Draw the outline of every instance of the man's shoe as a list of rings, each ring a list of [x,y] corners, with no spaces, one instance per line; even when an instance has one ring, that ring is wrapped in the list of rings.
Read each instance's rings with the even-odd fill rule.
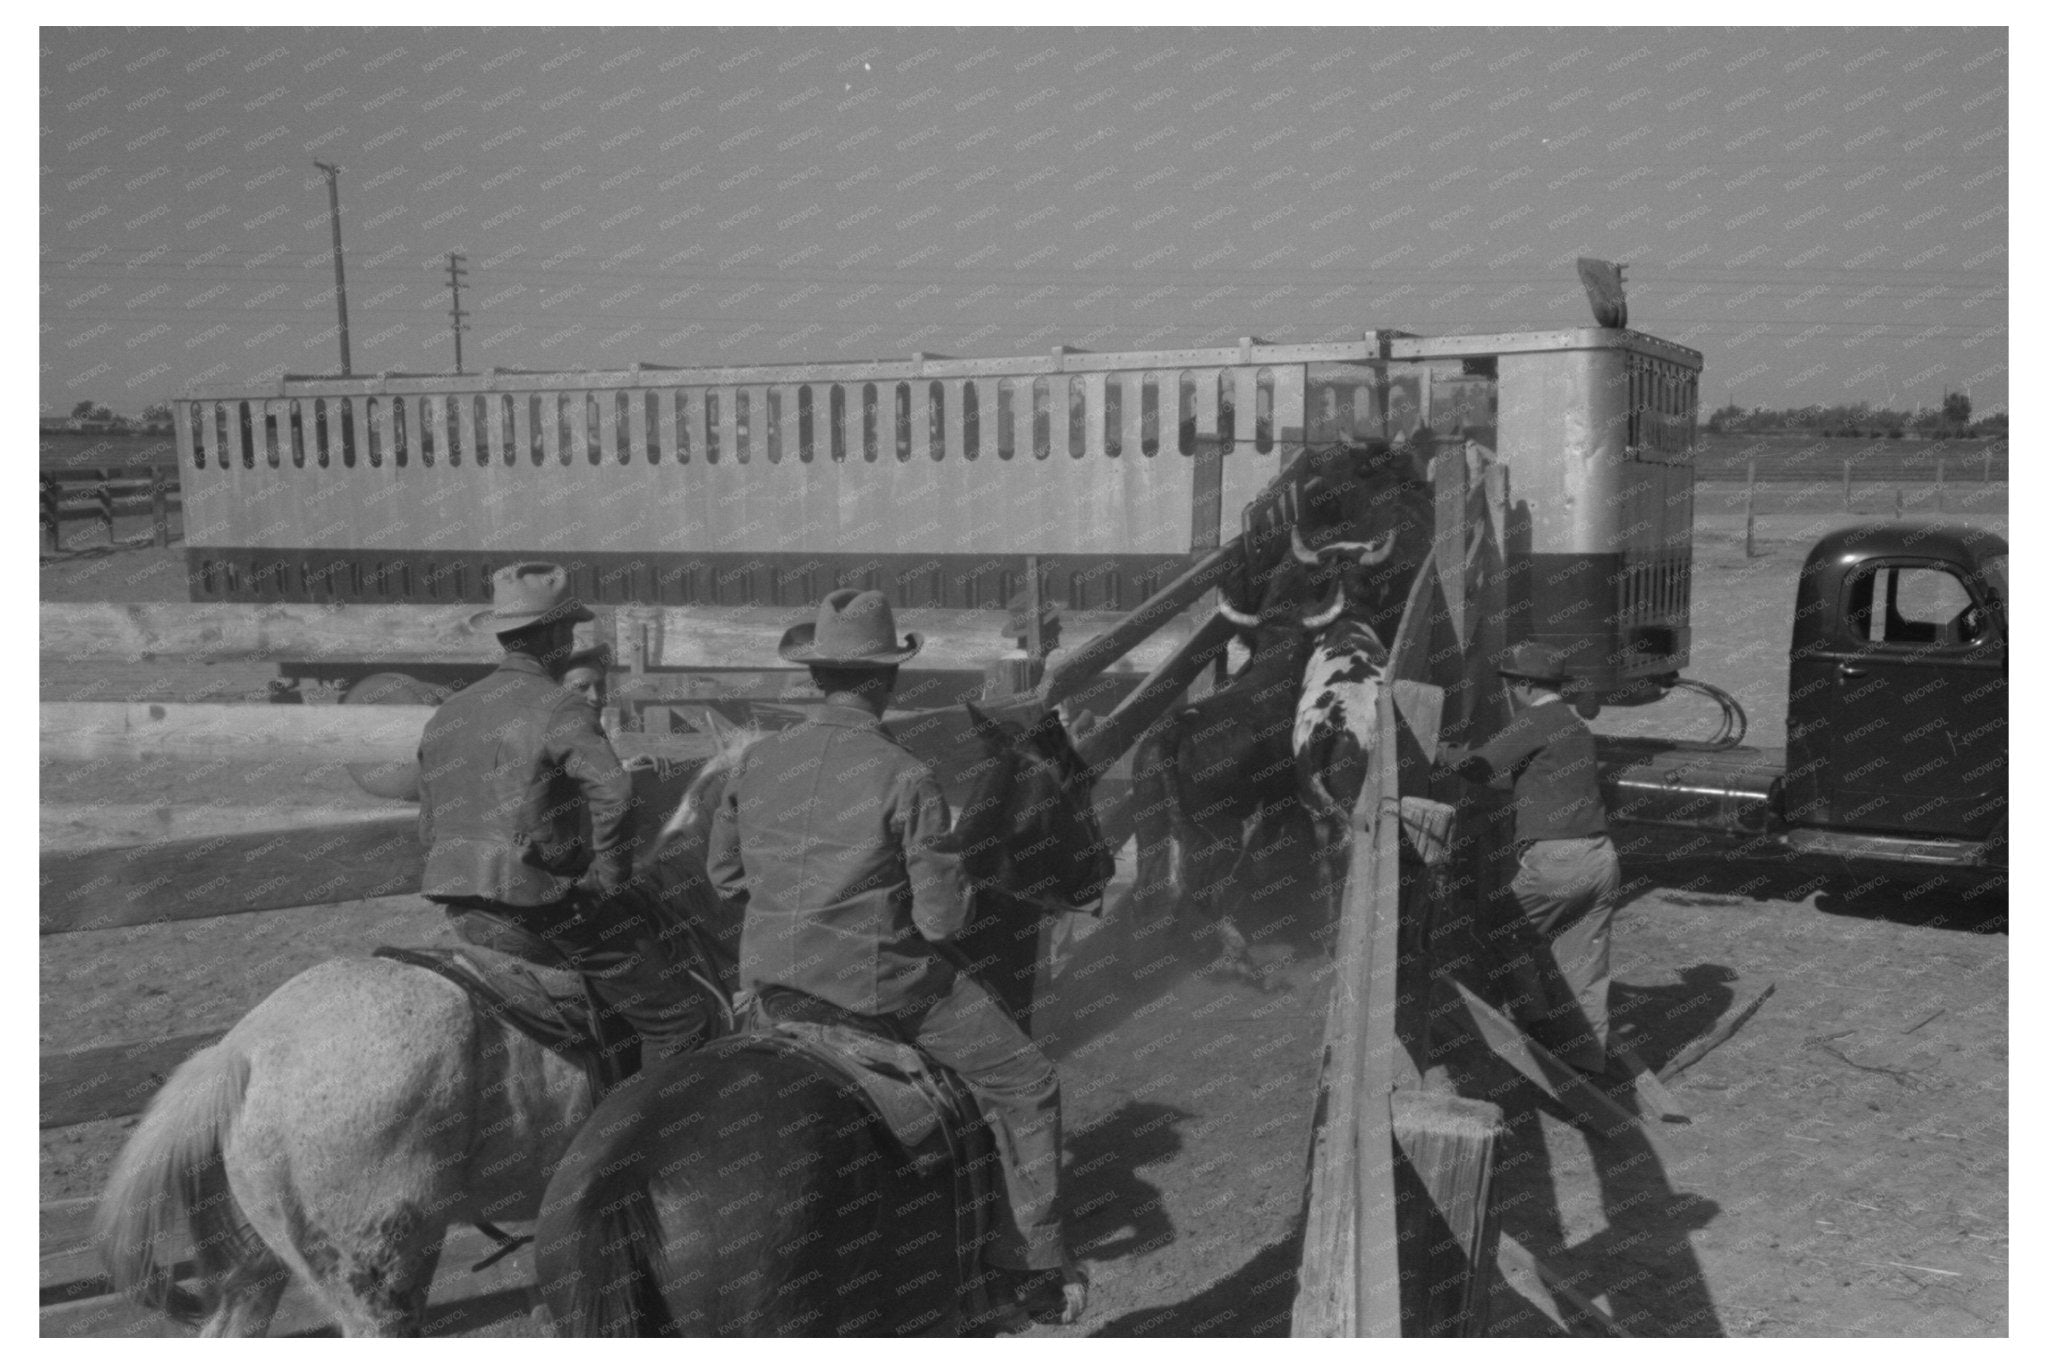
[[[1034,1323],[1044,1325],[1070,1325],[1078,1322],[1086,1309],[1088,1286],[1087,1275],[1078,1263],[1069,1258],[1061,1268],[1035,1270],[1005,1271],[1012,1297],[1018,1309]]]

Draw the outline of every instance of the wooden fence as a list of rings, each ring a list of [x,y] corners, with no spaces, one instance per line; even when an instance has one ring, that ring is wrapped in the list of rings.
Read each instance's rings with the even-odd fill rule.
[[[1492,1155],[1503,1131],[1499,1106],[1455,1094],[1439,1058],[1442,1038],[1457,1028],[1522,1073],[1596,1133],[1629,1128],[1657,1149],[1640,1118],[1607,1098],[1454,977],[1447,963],[1474,943],[1470,929],[1499,891],[1502,795],[1470,788],[1432,768],[1439,739],[1465,741],[1496,731],[1507,718],[1507,699],[1493,668],[1511,630],[1506,567],[1507,471],[1469,450],[1440,454],[1433,470],[1436,493],[1435,546],[1412,590],[1385,669],[1366,784],[1356,804],[1323,1052],[1323,1097],[1311,1148],[1303,1258],[1292,1324],[1295,1336],[1485,1335],[1492,1277],[1499,1273],[1563,1328],[1565,1299],[1580,1318],[1613,1324],[1537,1258],[1500,1232],[1491,1202]]]
[[[301,812],[46,805],[40,872],[40,929],[44,934],[119,928],[411,892],[419,885],[421,858],[414,811]],[[127,761],[158,754],[219,754],[234,747],[251,757],[316,757],[334,763],[410,757],[430,708],[58,703],[41,708],[40,755],[51,761]],[[1104,743],[1109,735],[1136,736],[1221,648],[1224,633],[1208,625],[1176,645],[1168,627],[1222,572],[1219,550],[1162,592],[1135,628],[1114,628],[1085,639],[1039,691],[991,707],[1036,713],[1049,695],[1076,696],[1107,668],[1144,651],[1166,651],[1144,682],[1091,734],[1093,759],[1104,768],[1118,756]],[[43,1055],[40,1067],[41,1127],[51,1130],[140,1112],[176,1064],[219,1039],[219,1030]],[[89,1243],[91,1200],[71,1200],[42,1207],[41,1257],[42,1330],[45,1335],[161,1335],[172,1329],[160,1315],[111,1296]],[[487,1250],[466,1230],[451,1231],[429,1313],[429,1334],[472,1330],[530,1309],[532,1269],[529,1249],[476,1276],[461,1267]],[[675,763],[670,776],[685,776],[710,750],[707,736],[663,737],[628,734],[617,738],[622,757],[650,751]],[[318,1324],[294,1289],[275,1331]],[[1126,793],[1103,818],[1107,836],[1120,840],[1129,827]],[[73,637],[105,647],[107,631],[86,629]]]
[[[146,509],[152,520],[151,542],[158,548],[168,547],[171,540],[171,515],[174,509],[182,516],[183,507],[176,468],[168,464],[87,468],[43,467],[39,472],[39,522],[41,533],[53,552],[64,548],[63,527],[66,522],[91,520],[103,527],[109,544],[114,542],[116,516]]]
[[[1497,1107],[1449,1093],[1430,1058],[1432,1031],[1453,1012],[1474,1035],[1592,1125],[1636,1122],[1439,970],[1431,939],[1434,924],[1476,908],[1487,889],[1472,876],[1447,877],[1453,848],[1464,872],[1488,865],[1483,839],[1457,840],[1429,762],[1440,733],[1460,737],[1498,724],[1502,699],[1490,665],[1504,641],[1504,470],[1473,479],[1462,450],[1438,459],[1437,544],[1411,595],[1379,704],[1375,755],[1357,807],[1323,1059],[1325,1094],[1312,1144],[1307,1231],[1293,1328],[1300,1335],[1477,1334],[1484,1330],[1487,1277],[1496,1268],[1532,1295],[1570,1290],[1495,1228],[1490,1199],[1491,1152],[1500,1127]],[[41,869],[41,931],[51,933],[190,919],[395,893],[418,886],[419,854],[411,812],[288,819],[249,829],[247,812],[145,812],[122,806],[46,811],[62,837],[47,836]],[[43,708],[44,755],[121,760],[137,752],[216,751],[226,742],[350,761],[410,753],[426,708],[224,707],[107,704]],[[45,1129],[137,1112],[171,1069],[218,1034],[199,1033],[42,1057],[42,1125]],[[162,1318],[109,1297],[85,1244],[89,1209],[77,1200],[42,1208],[44,1334],[162,1334]],[[1017,704],[1028,712],[1075,695],[1213,589],[1239,550],[1235,541],[1204,556],[1129,618],[1088,639]],[[1079,741],[1084,758],[1103,771],[1182,694],[1224,646],[1228,624],[1213,615],[1173,645],[1110,715]],[[516,1254],[485,1276],[462,1275],[472,1244],[451,1232],[432,1317],[439,1329],[471,1330],[528,1308],[531,1259]],[[1105,833],[1120,842],[1129,795],[1104,814]],[[1403,840],[1419,854],[1404,867]]]

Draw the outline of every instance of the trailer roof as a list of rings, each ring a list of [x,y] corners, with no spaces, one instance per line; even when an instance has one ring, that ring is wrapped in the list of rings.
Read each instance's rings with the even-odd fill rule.
[[[1621,349],[1654,355],[1696,369],[1704,363],[1700,352],[1641,332],[1589,327],[1556,330],[1424,337],[1396,331],[1367,333],[1353,341],[1279,344],[1244,336],[1236,346],[1095,353],[1059,345],[1038,355],[965,358],[918,352],[907,358],[789,362],[740,366],[674,366],[643,362],[621,370],[536,370],[496,367],[479,373],[387,372],[365,376],[285,375],[267,387],[208,385],[179,395],[189,400],[250,398],[262,392],[276,396],[434,393],[454,388],[474,392],[633,387],[850,382],[1230,367],[1317,362],[1368,364],[1382,360],[1413,362],[1511,354]]]

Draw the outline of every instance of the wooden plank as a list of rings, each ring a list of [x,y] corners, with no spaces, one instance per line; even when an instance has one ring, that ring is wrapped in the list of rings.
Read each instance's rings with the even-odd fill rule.
[[[222,1030],[131,1044],[117,1044],[42,1056],[39,1066],[40,1092],[39,1126],[43,1130],[139,1113],[178,1065],[225,1034]]]
[[[129,761],[152,756],[187,756],[213,759],[268,758],[296,754],[338,761],[411,759],[415,754],[432,706],[285,706],[254,704],[51,702],[40,705],[39,751],[44,759]]]
[[[1476,1034],[1497,1055],[1562,1104],[1573,1110],[1584,1129],[1609,1138],[1632,1128],[1662,1156],[1649,1129],[1638,1116],[1620,1106],[1538,1042],[1528,1037],[1517,1023],[1471,992],[1461,981],[1452,982]]]
[[[1711,1029],[1673,1055],[1657,1073],[1657,1079],[1667,1081],[1695,1063],[1723,1043],[1752,1016],[1775,991],[1775,982],[1766,984],[1756,997],[1740,1008],[1731,1010]]]
[[[1689,1123],[1691,1118],[1676,1101],[1655,1072],[1651,1071],[1626,1041],[1610,1037],[1607,1048],[1609,1057],[1630,1076],[1638,1099],[1642,1106],[1664,1122]]]
[[[1378,743],[1369,777],[1351,816],[1352,855],[1344,892],[1332,993],[1325,1031],[1325,1098],[1311,1163],[1302,1268],[1293,1312],[1292,1335],[1397,1337],[1401,1332],[1399,1234],[1393,1172],[1393,1098],[1400,1043],[1394,1028],[1398,916],[1398,764],[1390,759],[1390,744]],[[1390,735],[1394,724],[1392,689],[1382,689],[1377,720],[1381,735]]]
[[[486,609],[476,605],[454,607],[195,603],[42,603],[39,615],[39,645],[43,658],[144,660],[152,658],[235,660],[491,662],[501,655]],[[653,624],[660,648],[646,663],[659,668],[775,668],[781,634],[806,613],[777,607],[663,607],[641,607],[628,617]],[[1012,649],[1001,612],[907,608],[896,615],[900,629],[922,632],[927,642],[916,663],[923,670],[975,670]],[[1181,607],[1147,616],[1151,626],[1101,660],[1103,667],[1130,653],[1127,670],[1155,667],[1194,626],[1174,619]],[[1077,657],[1126,618],[1115,612],[1062,613],[1063,638]]]
[[[278,829],[161,841],[129,847],[48,853],[40,858],[39,922],[42,933],[114,928],[414,892],[424,871],[415,812],[315,829]]]
[[[1052,706],[1071,697],[1100,672],[1137,649],[1139,645],[1167,625],[1238,566],[1241,538],[1236,538],[1202,558],[1109,629],[1076,647],[1072,655],[1052,668],[1044,687],[1045,703]]]
[[[201,838],[286,828],[323,828],[388,820],[400,812],[390,805],[363,808],[247,806],[183,806],[104,803],[87,805],[47,804],[39,806],[39,851],[44,854],[130,845],[167,840]]]
[[[1177,701],[1208,663],[1223,652],[1234,628],[1220,616],[1212,616],[1096,727],[1089,731],[1076,745],[1078,753],[1099,774],[1135,744],[1139,736]]]

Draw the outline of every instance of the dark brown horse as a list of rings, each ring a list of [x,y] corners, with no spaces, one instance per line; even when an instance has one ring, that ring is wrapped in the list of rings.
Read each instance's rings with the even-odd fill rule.
[[[1322,641],[1341,622],[1366,623],[1390,640],[1408,591],[1430,546],[1434,510],[1428,485],[1412,477],[1403,450],[1377,442],[1312,453],[1315,471],[1303,482],[1298,514],[1279,553],[1250,539],[1244,568],[1222,588],[1223,612],[1238,628],[1250,656],[1217,692],[1170,713],[1148,732],[1133,757],[1139,857],[1133,904],[1140,921],[1173,922],[1216,937],[1220,968],[1258,983],[1242,919],[1257,932],[1297,937],[1321,930],[1322,911],[1303,917],[1306,894],[1286,894],[1309,847],[1327,848],[1330,838],[1303,810],[1303,782],[1321,777],[1297,750],[1297,722],[1305,674]],[[1317,753],[1356,754],[1319,744]]]
[[[561,1331],[573,1335],[845,1335],[954,1334],[975,1325],[964,1314],[974,1257],[962,1242],[961,1158],[914,1163],[845,1079],[817,1061],[740,1036],[659,1065],[606,1098],[571,1147],[548,1188],[536,1234],[540,1289]],[[1039,915],[1096,898],[1114,870],[1091,811],[1087,774],[1055,715],[1027,728],[977,718],[973,732],[982,750],[950,839],[977,885],[977,919],[989,921],[982,956],[1020,962],[1035,950]],[[1007,968],[992,959],[991,989]]]

